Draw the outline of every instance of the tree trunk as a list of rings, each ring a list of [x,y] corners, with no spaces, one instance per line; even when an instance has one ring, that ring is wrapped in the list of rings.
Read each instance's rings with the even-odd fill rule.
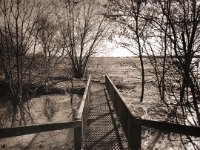
[[[75,69],[73,69],[74,78],[80,79],[83,78],[84,74],[84,68],[83,70],[81,66],[80,66]]]
[[[141,72],[142,82],[141,93],[140,102],[143,102],[144,94],[144,89],[145,81],[145,77],[144,66],[142,54],[140,56]]]

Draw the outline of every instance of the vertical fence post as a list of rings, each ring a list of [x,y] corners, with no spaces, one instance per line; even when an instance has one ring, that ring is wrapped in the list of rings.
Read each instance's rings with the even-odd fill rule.
[[[80,129],[82,129],[81,125],[80,127],[74,128],[74,149],[77,150],[81,150],[81,138],[82,130]]]
[[[129,149],[132,150],[140,150],[141,148],[141,126],[135,123],[133,116],[129,113],[128,116],[128,141]]]
[[[136,124],[134,124],[133,127],[134,128],[133,133],[133,149],[136,150],[140,150],[141,148],[141,126]]]

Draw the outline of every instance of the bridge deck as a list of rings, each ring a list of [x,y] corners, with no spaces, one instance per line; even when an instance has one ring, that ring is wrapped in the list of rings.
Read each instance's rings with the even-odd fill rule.
[[[90,104],[90,109],[88,119],[88,127],[86,131],[85,145],[85,149],[93,149],[110,150],[114,150],[121,149],[119,150],[128,149],[128,146],[126,138],[118,119],[116,114],[114,110],[109,96],[104,86],[99,90],[94,92],[92,92]]]

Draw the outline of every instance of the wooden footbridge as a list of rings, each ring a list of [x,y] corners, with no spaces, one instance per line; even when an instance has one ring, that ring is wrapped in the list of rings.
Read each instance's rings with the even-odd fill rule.
[[[160,132],[173,132],[179,134],[188,135],[198,137],[200,137],[200,127],[187,126],[183,125],[178,125],[170,123],[153,121],[141,119],[133,115],[127,106],[123,98],[109,77],[105,74],[105,84],[100,90],[96,91],[92,91],[92,87],[91,76],[89,78],[87,84],[78,113],[75,121],[63,123],[58,123],[41,125],[25,127],[12,128],[0,129],[0,138],[5,138],[14,136],[18,136],[27,134],[38,133],[48,131],[59,130],[69,128],[74,128],[74,149],[79,150],[79,149],[98,150],[98,149],[105,150],[125,150],[123,149],[137,150],[141,149],[142,140],[141,133],[142,127],[152,128],[157,130]]]

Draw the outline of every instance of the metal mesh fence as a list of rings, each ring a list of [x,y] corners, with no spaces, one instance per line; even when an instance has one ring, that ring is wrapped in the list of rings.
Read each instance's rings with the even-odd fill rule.
[[[89,119],[88,124],[88,129],[86,133],[85,149],[94,149],[111,150],[126,149],[128,148],[127,141],[125,137],[124,133],[117,117],[113,110],[113,108],[110,100],[106,98],[105,94],[104,89],[102,89],[92,94],[91,98],[91,102],[89,115],[88,118]]]

